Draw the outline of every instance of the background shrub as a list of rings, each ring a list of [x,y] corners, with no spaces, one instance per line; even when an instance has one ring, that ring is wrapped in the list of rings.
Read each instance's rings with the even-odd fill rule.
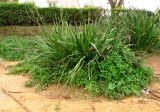
[[[153,12],[148,10],[142,9],[125,9],[121,11],[125,13],[130,13],[130,12],[134,13],[138,13],[139,14],[140,13],[142,15],[146,15],[147,17],[154,16],[156,14]]]
[[[56,7],[44,8],[38,8],[36,7],[32,4],[15,4],[11,3],[7,4],[3,3],[1,4],[0,5],[0,26],[19,25],[24,25],[28,26],[33,25],[37,25],[38,23],[42,24],[52,24],[56,22],[60,22],[63,20],[67,21],[68,23],[75,24],[84,23],[82,22],[90,21],[92,22],[101,17],[101,15],[102,9],[96,8],[84,8],[80,9],[76,8],[60,8]]]

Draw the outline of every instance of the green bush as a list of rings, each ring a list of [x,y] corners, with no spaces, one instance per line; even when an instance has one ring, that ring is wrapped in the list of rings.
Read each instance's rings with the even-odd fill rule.
[[[10,4],[0,4],[0,26],[18,25],[31,25],[35,24],[33,20],[32,20],[30,16],[31,16],[31,12],[28,11],[31,10],[35,7],[33,5],[29,4],[25,5],[27,4],[18,5],[20,4],[14,4],[8,3]]]
[[[36,41],[37,45],[35,50],[29,59],[25,61],[25,63],[21,65],[23,69],[24,64],[24,71],[28,71],[32,74],[33,82],[39,84],[43,87],[55,83],[61,83],[70,85],[74,85],[80,87],[84,87],[88,90],[95,94],[103,94],[111,98],[122,98],[125,96],[134,94],[139,95],[141,88],[147,86],[151,79],[152,75],[151,70],[143,66],[142,61],[137,60],[132,51],[127,46],[122,43],[120,38],[123,36],[121,31],[117,32],[115,28],[111,29],[106,27],[105,30],[97,25],[95,24],[90,24],[82,26],[76,27],[71,26],[64,23],[60,26],[55,26],[46,30]],[[27,62],[28,67],[25,66]],[[20,71],[23,71],[21,68]]]
[[[41,24],[52,24],[56,22],[66,21],[69,23],[73,24],[77,24],[85,22],[92,22],[94,21],[101,16],[102,9],[96,8],[85,8],[81,9],[75,8],[60,8],[56,7],[44,8],[38,8],[36,7],[32,4],[6,4],[2,3],[4,4],[0,4],[0,26],[19,25],[25,25],[27,26]]]
[[[31,53],[31,49],[33,49],[34,45],[35,44],[31,41],[34,40],[28,37],[22,37],[24,38],[15,36],[11,36],[9,37],[5,37],[2,39],[0,39],[0,57],[5,59],[12,60],[19,60],[24,59],[24,58],[27,52],[28,54],[29,50]]]
[[[142,9],[127,9],[122,11],[125,13],[130,13],[131,12],[136,14],[136,13],[140,14],[139,13],[142,15],[146,15],[148,17],[154,16],[156,14],[153,12],[148,10]]]
[[[147,84],[148,86],[148,82],[150,82],[152,78],[151,74],[152,74],[151,70],[148,68],[144,67],[141,62],[137,62],[142,60],[137,60],[133,53],[127,46],[123,45],[119,42],[118,43],[114,43],[116,44],[112,50],[107,56],[100,64],[101,72],[98,76],[101,82],[97,81],[98,79],[95,80],[96,84],[95,82],[96,85],[92,85],[101,89],[103,89],[99,91],[101,91],[105,93],[105,95],[109,96],[111,98],[122,98],[125,96],[131,95],[133,94],[140,95],[140,92],[142,88],[146,87]],[[93,91],[95,89],[94,87]]]
[[[128,35],[128,40],[130,45],[131,43],[131,48],[132,48],[137,51],[145,51],[149,52],[154,50],[156,49],[159,42],[160,34],[159,30],[160,28],[158,21],[157,23],[157,18],[155,14],[151,12],[143,10],[128,10],[127,12],[123,13],[123,16],[121,16],[120,24],[118,25],[122,25],[121,28],[124,27],[126,28],[126,35]]]

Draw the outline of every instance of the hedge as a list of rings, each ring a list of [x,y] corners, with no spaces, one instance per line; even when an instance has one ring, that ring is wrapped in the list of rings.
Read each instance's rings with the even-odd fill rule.
[[[56,22],[60,22],[63,20],[65,20],[70,23],[74,24],[81,23],[85,21],[94,21],[101,16],[102,9],[98,8],[80,8],[82,9],[76,8],[59,8],[57,7],[41,8],[36,7],[32,4],[13,4],[2,3],[4,4],[0,4],[0,26],[6,26],[15,25],[28,26],[37,25],[38,23],[43,24],[41,23],[51,24]]]

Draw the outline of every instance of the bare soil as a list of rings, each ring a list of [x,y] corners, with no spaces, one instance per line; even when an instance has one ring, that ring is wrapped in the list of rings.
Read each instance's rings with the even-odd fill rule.
[[[28,88],[24,87],[24,83],[29,79],[29,77],[21,75],[14,75],[8,74],[9,70],[8,71],[9,66],[17,64],[15,63],[17,62],[12,62],[1,60],[0,61],[0,112],[160,112],[160,103],[159,99],[154,98],[150,97],[145,98],[145,100],[143,96],[138,97],[134,96],[123,99],[124,100],[114,101],[110,100],[105,97],[101,96],[95,97],[91,95],[84,90],[80,88],[69,87],[60,85],[53,85],[49,87],[45,90],[40,92],[35,91],[35,88]],[[151,65],[153,67],[154,71],[157,75],[157,77],[160,77],[158,74],[160,74],[160,55],[154,55],[156,56],[151,56],[146,60],[147,65]],[[159,94],[160,90],[160,84],[156,81],[155,81],[150,85],[149,89],[158,91],[157,92],[157,96]]]
[[[2,37],[7,36],[13,35],[22,36],[32,36],[38,33],[39,31],[39,30],[38,26],[4,26],[2,27],[1,25],[0,30],[0,34]]]

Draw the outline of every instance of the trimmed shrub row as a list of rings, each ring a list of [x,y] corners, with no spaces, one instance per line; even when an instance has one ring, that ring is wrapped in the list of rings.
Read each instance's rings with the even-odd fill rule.
[[[73,24],[77,24],[82,23],[87,21],[92,22],[94,21],[101,16],[102,9],[98,8],[85,8],[81,9],[75,8],[60,8],[56,7],[42,8],[38,8],[36,7],[32,4],[10,4],[2,3],[4,4],[0,4],[0,26],[20,25],[24,26],[25,25],[30,26],[44,23],[47,24],[51,24],[56,22],[60,22],[63,20],[67,21],[69,23]]]

